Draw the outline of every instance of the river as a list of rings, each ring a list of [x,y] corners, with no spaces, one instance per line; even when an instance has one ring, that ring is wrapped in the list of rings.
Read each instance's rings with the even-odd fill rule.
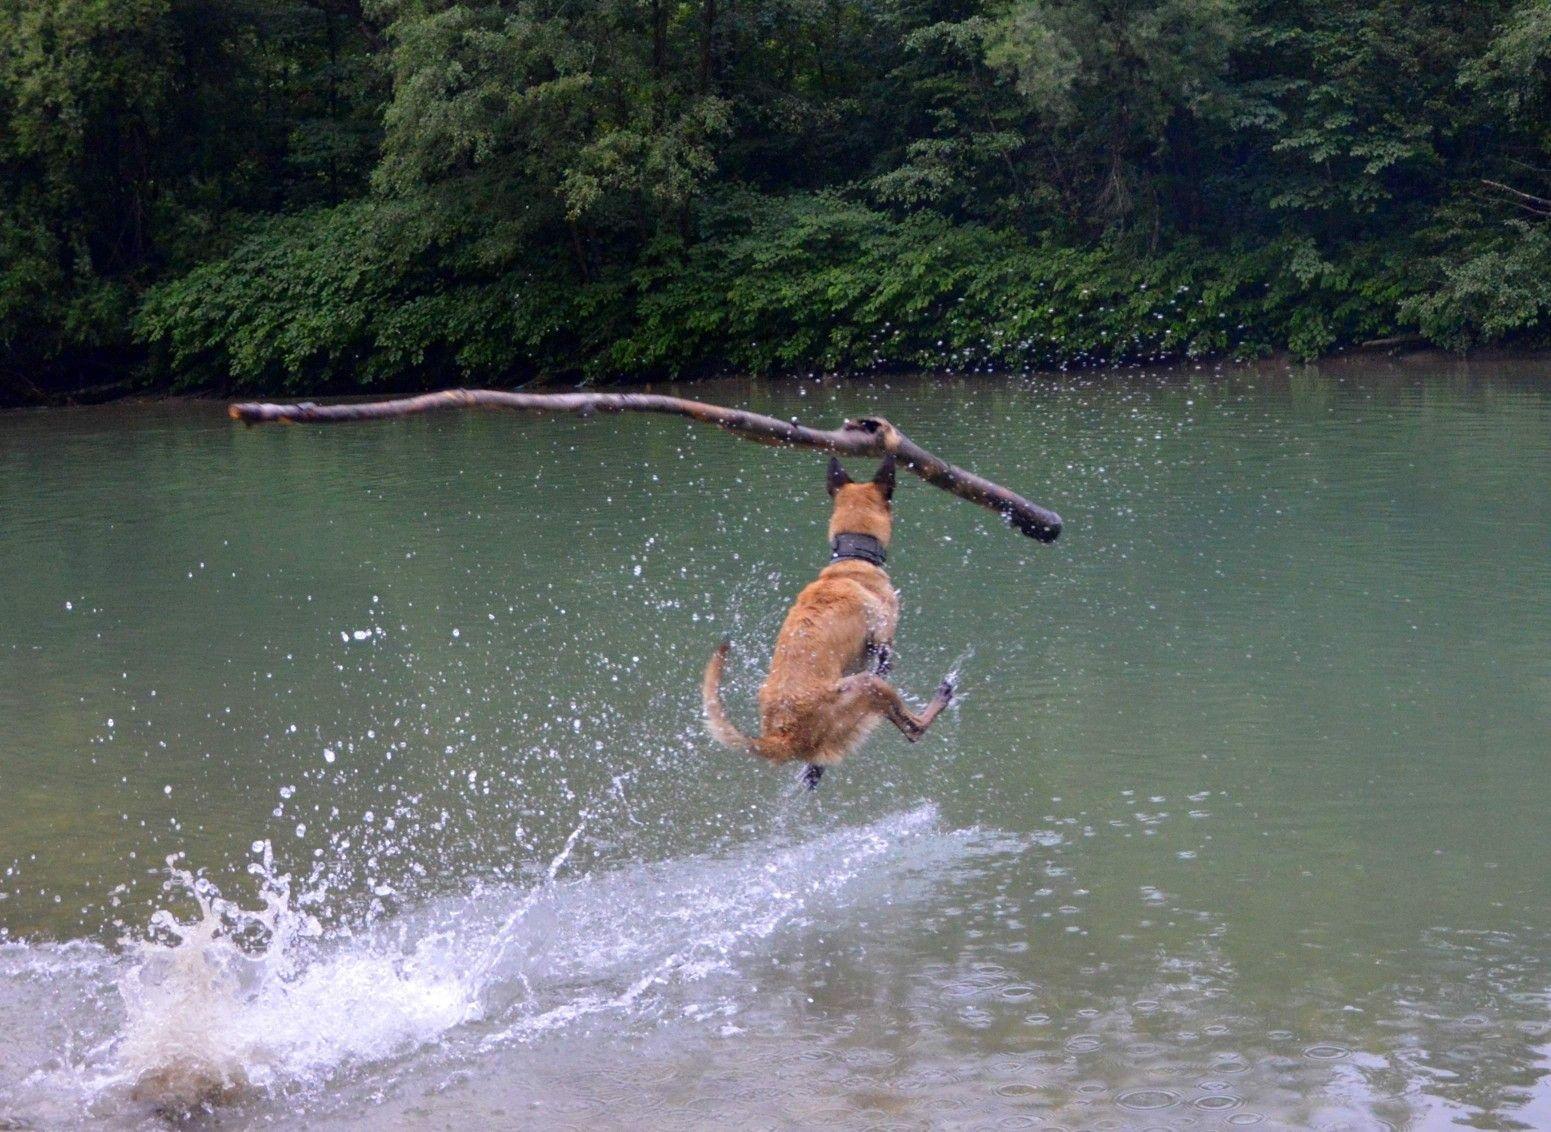
[[[201,1127],[1298,1128],[1551,1128],[1551,385],[1538,362],[1363,362],[1012,379],[945,377],[694,385],[689,394],[827,425],[882,412],[927,447],[1061,511],[1068,528],[1053,547],[1021,538],[985,513],[902,475],[890,569],[903,601],[894,680],[918,703],[952,670],[962,695],[918,746],[884,731],[807,795],[788,772],[715,748],[701,733],[697,682],[714,644],[732,638],[728,706],[743,725],[786,604],[826,559],[823,457],[761,448],[676,419],[450,415],[358,426],[239,428],[212,403],[168,402],[0,415],[0,1127],[155,1127],[191,1097],[215,1096]]]

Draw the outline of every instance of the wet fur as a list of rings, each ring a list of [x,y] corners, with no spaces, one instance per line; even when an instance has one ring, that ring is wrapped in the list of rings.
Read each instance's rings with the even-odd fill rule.
[[[780,763],[799,761],[808,764],[803,781],[814,788],[826,767],[837,763],[859,746],[879,723],[889,721],[911,742],[918,740],[953,697],[953,684],[945,678],[925,710],[917,715],[906,706],[898,691],[886,680],[899,613],[898,596],[883,568],[858,559],[842,559],[827,566],[798,596],[778,635],[768,676],[759,693],[761,734],[755,738],[742,733],[728,719],[720,697],[720,681],[730,642],[721,643],[705,668],[702,691],[709,732],[722,744]],[[843,533],[871,535],[887,548],[892,532],[893,457],[888,457],[872,481],[853,483],[833,457],[827,486],[834,502],[829,527],[830,538]]]

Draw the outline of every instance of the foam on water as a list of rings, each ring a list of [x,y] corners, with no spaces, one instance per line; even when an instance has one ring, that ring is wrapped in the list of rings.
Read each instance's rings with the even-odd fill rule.
[[[586,825],[579,825],[534,888],[486,887],[347,931],[326,932],[266,855],[253,866],[262,881],[261,905],[246,910],[223,898],[214,884],[170,862],[169,888],[193,894],[198,914],[182,923],[166,911],[154,915],[149,938],[115,951],[87,943],[0,945],[0,1007],[22,1030],[6,1038],[0,1066],[0,1115],[49,1125],[185,1112],[206,1105],[312,1095],[340,1073],[377,1063],[386,1079],[395,1058],[453,1058],[536,1038],[584,1018],[604,1016],[624,1032],[669,1018],[716,1019],[724,1026],[739,1011],[739,980],[725,977],[783,931],[873,892],[887,898],[888,871],[948,863],[985,841],[986,834],[944,831],[934,806],[925,805],[866,824],[774,836],[720,856],[694,856],[567,877],[566,864]]]

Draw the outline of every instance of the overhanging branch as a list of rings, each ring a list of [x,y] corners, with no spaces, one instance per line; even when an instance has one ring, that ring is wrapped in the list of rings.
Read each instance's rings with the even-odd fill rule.
[[[297,404],[242,403],[230,405],[229,416],[242,422],[329,423],[397,418],[445,409],[475,407],[500,408],[534,412],[614,413],[630,411],[677,415],[717,426],[744,439],[769,445],[813,448],[845,456],[879,458],[892,452],[900,464],[937,488],[995,511],[1019,532],[1043,542],[1054,542],[1062,530],[1061,516],[985,478],[955,466],[926,451],[881,417],[847,420],[840,429],[822,430],[760,414],[672,396],[635,393],[534,393],[454,389],[394,400],[322,405],[308,402]]]

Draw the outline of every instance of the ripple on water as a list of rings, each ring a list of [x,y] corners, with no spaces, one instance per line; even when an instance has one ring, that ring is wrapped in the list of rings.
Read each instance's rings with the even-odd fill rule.
[[[1020,1073],[1028,1066],[1030,1059],[1021,1054],[1002,1052],[993,1055],[986,1059],[985,1064],[987,1073],[996,1076],[1009,1076]]]
[[[989,1012],[980,1008],[967,1006],[959,1010],[955,1015],[960,1022],[972,1029],[985,1029],[993,1023],[995,1017]]]
[[[1232,1052],[1223,1052],[1216,1055],[1212,1068],[1214,1072],[1226,1074],[1240,1074],[1248,1072],[1251,1067],[1249,1063],[1242,1055]]]
[[[1305,1048],[1303,1052],[1304,1057],[1315,1060],[1336,1060],[1347,1056],[1352,1052],[1346,1047],[1332,1043],[1318,1043]]]
[[[619,1074],[620,1083],[629,1087],[664,1085],[680,1075],[679,1068],[675,1065],[663,1062],[649,1062],[630,1067],[628,1071]]]
[[[1147,1111],[1168,1108],[1177,1105],[1181,1099],[1180,1094],[1166,1089],[1137,1089],[1122,1093],[1116,1097],[1116,1102],[1120,1107],[1133,1111]]]
[[[1211,1111],[1224,1111],[1238,1107],[1243,1104],[1242,1098],[1229,1094],[1214,1094],[1197,1098],[1193,1103],[1196,1108]]]
[[[1102,1041],[1097,1037],[1085,1035],[1079,1035],[1066,1040],[1064,1047],[1067,1051],[1075,1053],[1086,1053],[1095,1051],[1102,1047]]]
[[[884,1049],[859,1048],[846,1051],[840,1058],[850,1067],[864,1069],[879,1069],[891,1066],[898,1062],[900,1056],[895,1052]]]
[[[946,1065],[923,1065],[898,1078],[893,1084],[902,1091],[922,1091],[946,1088],[960,1084],[965,1080],[965,1075],[957,1069]]]
[[[557,1093],[546,1098],[544,1104],[545,1112],[573,1121],[583,1118],[575,1127],[587,1127],[591,1125],[591,1119],[602,1116],[606,1110],[606,1106],[602,1099],[593,1095],[565,1094]]]
[[[940,994],[945,998],[956,999],[973,998],[985,992],[987,988],[982,984],[974,981],[960,980],[948,984],[941,988]]]
[[[1021,1102],[1037,1099],[1041,1091],[1039,1086],[1022,1082],[1012,1082],[997,1086],[994,1090],[995,1094],[1004,1099]]]
[[[1475,1044],[1465,1044],[1444,1051],[1439,1055],[1443,1060],[1465,1065],[1475,1065],[1488,1056],[1484,1046]]]

